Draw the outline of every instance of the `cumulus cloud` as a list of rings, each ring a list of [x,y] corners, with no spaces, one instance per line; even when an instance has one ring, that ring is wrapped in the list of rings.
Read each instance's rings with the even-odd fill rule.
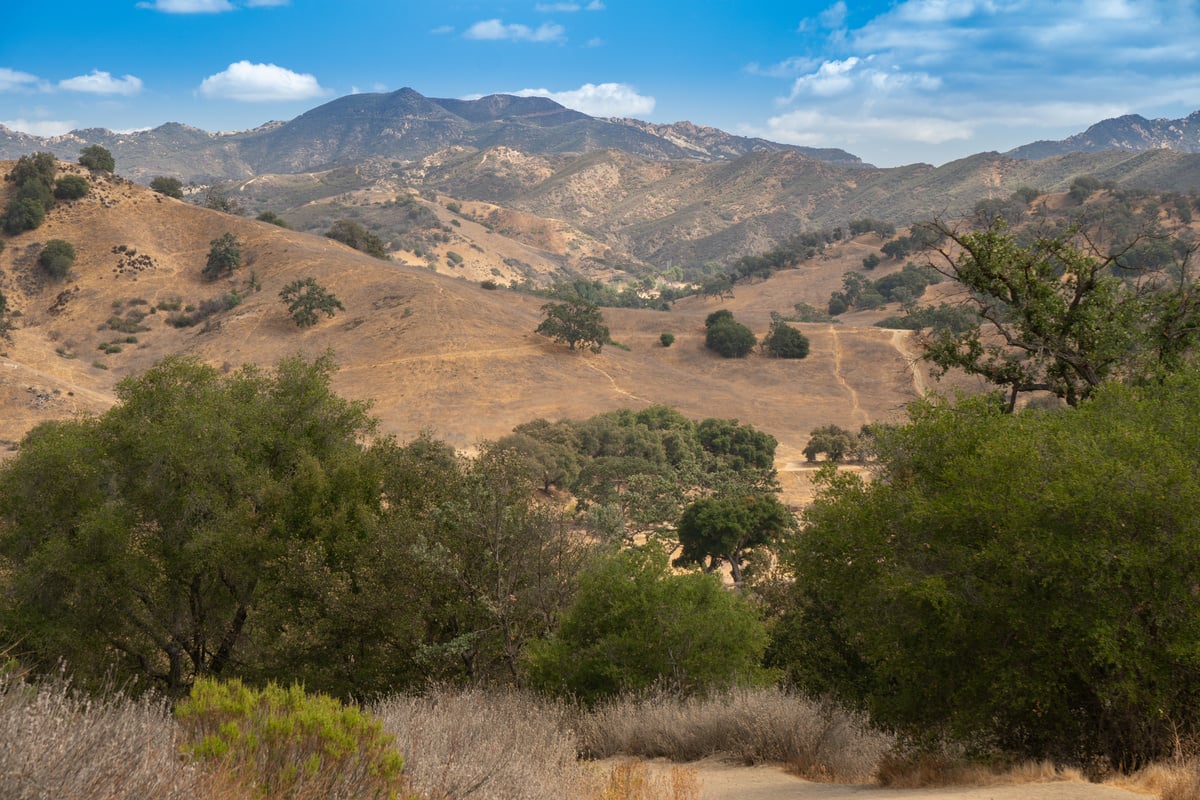
[[[517,42],[557,42],[565,40],[565,29],[560,25],[548,22],[534,29],[522,24],[505,24],[499,19],[491,19],[474,23],[464,34],[464,38],[478,40],[505,40]]]
[[[35,75],[7,68],[0,67],[0,92],[19,90],[33,90],[39,88],[45,83]]]
[[[137,7],[173,14],[218,13],[227,12],[235,10],[234,6],[227,0],[150,0],[146,2],[139,2]]]
[[[198,91],[202,96],[212,99],[229,99],[248,102],[307,100],[331,93],[320,85],[314,75],[297,73],[274,64],[257,64],[244,60],[229,65],[227,69],[208,77],[200,84]]]
[[[855,82],[851,74],[861,61],[858,57],[853,56],[844,60],[824,62],[816,72],[798,78],[793,82],[791,100],[803,94],[811,94],[825,97],[843,93],[854,87]]]
[[[132,75],[126,75],[119,79],[113,77],[108,71],[93,70],[90,74],[78,76],[63,80],[58,83],[59,88],[79,92],[103,95],[116,95],[131,96],[139,94],[143,87],[142,80]]]
[[[770,118],[764,131],[760,135],[780,142],[814,146],[843,146],[882,136],[902,141],[936,144],[971,138],[975,132],[974,126],[967,121],[927,116],[837,116],[811,110],[798,110]]]
[[[45,137],[58,136],[69,132],[77,127],[77,122],[69,120],[30,120],[20,118],[12,120],[0,120],[0,124],[11,130],[35,136]]]
[[[547,97],[565,106],[592,116],[603,117],[627,117],[648,115],[654,110],[656,102],[654,97],[639,94],[635,87],[621,83],[609,83],[595,84],[587,83],[577,89],[556,92],[545,89],[525,89],[511,93],[518,96],[540,96]]]

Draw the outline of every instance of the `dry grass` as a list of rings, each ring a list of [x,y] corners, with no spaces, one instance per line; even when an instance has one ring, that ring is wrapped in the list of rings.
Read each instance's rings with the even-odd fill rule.
[[[12,674],[0,678],[0,780],[0,796],[8,800],[83,800],[141,800],[152,797],[166,800],[219,797],[213,778],[177,758],[177,729],[164,703],[153,699],[133,700],[118,693],[103,699],[91,699],[72,690],[62,679],[35,688]]]
[[[881,761],[876,780],[879,785],[896,789],[909,789],[933,787],[1042,784],[1053,782],[1087,782],[1081,770],[1058,766],[1048,761],[1028,761],[1002,768],[995,768],[943,753],[923,753],[919,755],[906,755],[890,754]]]
[[[668,774],[653,775],[643,761],[630,760],[621,762],[613,766],[598,796],[598,800],[700,800],[699,783],[694,770],[677,766],[671,767]]]
[[[773,762],[786,764],[792,771],[812,780],[849,783],[870,781],[881,759],[894,745],[892,737],[868,729],[864,719],[836,707],[776,689],[736,689],[706,698],[682,699],[666,696],[618,699],[598,708],[578,722],[581,751],[594,758],[627,755],[686,762],[721,753],[748,763]]]
[[[592,796],[595,788],[578,761],[576,740],[568,725],[570,711],[564,705],[523,692],[473,690],[434,690],[423,696],[397,696],[382,701],[372,709],[406,758],[406,772],[414,790],[428,797],[483,800],[535,800]]]

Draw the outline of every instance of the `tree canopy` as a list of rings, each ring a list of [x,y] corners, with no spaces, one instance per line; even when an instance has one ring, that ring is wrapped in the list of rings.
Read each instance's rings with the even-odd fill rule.
[[[110,151],[97,143],[83,148],[78,159],[78,163],[92,170],[111,173],[115,170],[115,160]]]
[[[1139,267],[1125,260],[1126,253],[1135,252],[1135,242],[1105,256],[1093,245],[1057,236],[1036,238],[1024,245],[998,218],[985,230],[963,233],[939,225],[950,245],[937,247],[933,267],[968,290],[966,298],[983,321],[960,330],[935,330],[924,341],[924,357],[944,373],[954,368],[980,376],[1009,392],[1011,408],[1021,392],[1048,391],[1075,406],[1108,379],[1152,379],[1176,368],[1195,347],[1200,331],[1200,300],[1189,265],[1190,248],[1168,269]]]
[[[221,236],[211,241],[211,246],[207,257],[206,264],[201,273],[206,280],[213,281],[232,274],[234,270],[240,267],[242,263],[241,243],[233,233],[227,232]]]
[[[280,299],[287,305],[289,313],[297,326],[302,328],[314,326],[319,320],[318,311],[330,318],[334,317],[338,310],[345,310],[343,304],[323,287],[319,285],[313,277],[292,281],[279,292]]]
[[[545,318],[534,331],[560,342],[566,343],[571,351],[585,346],[597,354],[609,340],[609,330],[604,324],[603,316],[597,306],[585,300],[575,298],[559,303],[552,302],[544,304],[541,308]]]
[[[1027,757],[1083,764],[1097,757],[1130,767],[1173,752],[1176,731],[1200,727],[1200,608],[1195,590],[1200,583],[1200,486],[1194,478],[1200,468],[1200,372],[1192,370],[1152,387],[1105,384],[1075,409],[1005,413],[993,399],[982,398],[954,405],[925,401],[913,405],[909,425],[875,428],[878,463],[874,481],[828,467],[819,475],[820,494],[803,515],[803,528],[785,559],[795,579],[775,647],[778,659],[805,688],[867,707],[875,718],[926,742],[942,736]]]

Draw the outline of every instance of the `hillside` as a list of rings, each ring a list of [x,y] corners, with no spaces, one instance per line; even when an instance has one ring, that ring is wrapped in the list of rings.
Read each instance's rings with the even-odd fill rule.
[[[761,335],[766,332],[770,310],[788,311],[797,301],[822,302],[843,271],[862,259],[854,247],[738,291],[727,303],[689,297],[670,312],[605,309],[612,337],[629,348],[606,347],[601,354],[574,353],[531,332],[541,320],[540,299],[365,256],[330,240],[208,210],[157,195],[125,180],[94,177],[91,195],[53,209],[42,227],[8,239],[0,258],[0,287],[21,315],[13,342],[0,362],[0,438],[11,446],[38,421],[104,410],[114,399],[114,384],[171,353],[191,354],[229,370],[245,363],[268,365],[289,354],[332,351],[341,367],[335,388],[348,397],[373,400],[384,432],[406,439],[429,429],[461,449],[508,432],[514,425],[538,417],[582,417],[619,407],[666,403],[693,417],[736,417],[778,437],[780,463],[799,460],[811,428],[830,422],[856,427],[869,420],[898,418],[903,403],[915,395],[907,334],[850,324],[801,326],[812,341],[812,356],[799,362],[752,357],[737,362],[720,359],[703,348],[703,318],[717,307],[728,307]],[[344,303],[346,312],[305,331],[295,328],[276,295],[287,282],[311,275]],[[239,305],[191,328],[167,325],[171,304],[193,305],[245,286],[251,271],[262,286]],[[212,240],[230,231],[242,242],[245,266],[229,282],[205,283],[199,278]],[[74,242],[79,256],[66,282],[49,283],[35,266],[40,244],[55,238]],[[144,313],[135,334],[114,330],[109,320],[128,323],[132,310]],[[664,330],[676,334],[675,346],[663,349],[657,340]],[[116,343],[121,352],[102,353],[100,345]],[[0,184],[0,201],[6,201],[12,184]],[[82,172],[77,166],[60,163],[60,172]]]

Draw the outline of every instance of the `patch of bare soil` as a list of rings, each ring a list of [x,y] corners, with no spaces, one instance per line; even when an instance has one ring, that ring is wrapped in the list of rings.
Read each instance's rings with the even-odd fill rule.
[[[912,789],[888,789],[870,785],[853,785],[814,783],[795,776],[776,765],[740,766],[715,757],[688,764],[688,769],[694,769],[700,785],[700,800],[1139,800],[1145,800],[1146,795],[1108,786],[1076,781],[1006,785],[947,787]],[[653,769],[669,772],[672,763],[659,760],[650,763]]]

